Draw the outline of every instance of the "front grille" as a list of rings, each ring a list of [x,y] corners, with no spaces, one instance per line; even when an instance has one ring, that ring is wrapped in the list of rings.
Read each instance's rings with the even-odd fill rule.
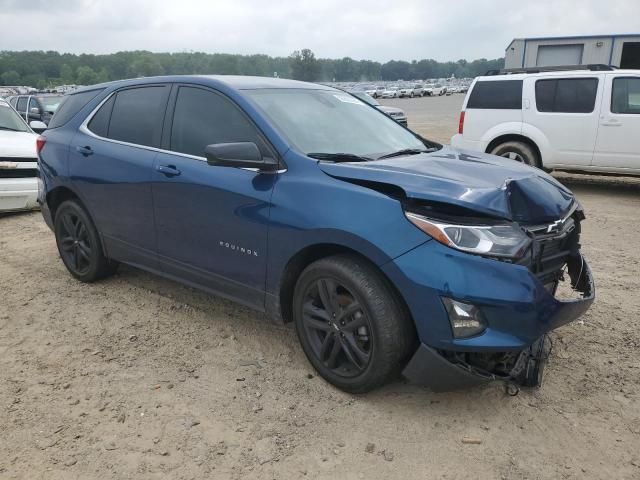
[[[37,162],[37,157],[0,157],[0,162],[15,162],[19,163],[26,162]]]
[[[0,179],[5,178],[29,178],[38,176],[36,168],[27,168],[25,169],[0,169]]]
[[[579,222],[572,217],[568,217],[559,228],[554,224],[542,226],[528,228],[533,237],[533,243],[530,255],[526,260],[528,267],[549,290],[555,289],[555,286],[562,276],[563,270],[571,254],[577,252],[579,245]]]

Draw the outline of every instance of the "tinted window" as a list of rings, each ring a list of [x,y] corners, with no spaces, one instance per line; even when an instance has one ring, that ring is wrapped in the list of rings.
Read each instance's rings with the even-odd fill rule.
[[[18,111],[23,113],[26,112],[27,100],[28,97],[24,97],[24,96],[18,98],[17,106],[16,108]]]
[[[114,94],[108,101],[103,104],[93,117],[87,126],[89,129],[91,131],[97,135],[104,137],[108,137],[108,132],[109,122],[115,98]]]
[[[64,97],[59,105],[48,126],[49,129],[60,127],[69,121],[74,116],[95,97],[103,90],[101,88],[96,90],[85,91],[78,93],[69,95]]]
[[[611,105],[611,112],[621,114],[640,114],[640,78],[616,78],[613,82]]]
[[[590,113],[594,111],[596,95],[598,84],[598,80],[594,78],[577,78],[575,79],[560,79],[538,80],[535,85],[537,110],[541,112],[572,113]]]
[[[171,150],[197,156],[204,156],[204,150],[207,145],[217,143],[242,142],[253,142],[260,146],[261,144],[256,129],[234,104],[222,96],[209,91],[197,88],[181,87],[178,92],[171,131]]]
[[[476,109],[521,109],[522,103],[522,80],[505,80],[501,81],[478,81],[475,85],[471,93],[467,104],[467,108]]]
[[[135,88],[119,91],[116,96],[112,112],[107,136],[112,139],[139,145],[158,146],[160,141],[161,129],[169,88],[165,86],[155,86]]]

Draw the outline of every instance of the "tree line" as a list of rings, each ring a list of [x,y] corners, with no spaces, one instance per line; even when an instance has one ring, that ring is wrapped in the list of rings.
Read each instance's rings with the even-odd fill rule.
[[[156,53],[145,51],[132,51],[101,55],[60,53],[53,51],[0,51],[0,85],[26,85],[42,89],[64,84],[88,85],[119,79],[146,76],[184,74],[227,74],[273,76],[311,81],[355,81],[374,82],[380,80],[388,81],[450,77],[454,75],[458,78],[476,77],[491,69],[502,68],[505,59],[480,59],[472,61],[439,62],[432,59],[414,60],[410,62],[393,60],[383,63],[367,60],[355,60],[351,58],[331,59],[316,58],[310,49],[293,52],[289,57],[273,57],[261,54],[247,55],[196,52]]]

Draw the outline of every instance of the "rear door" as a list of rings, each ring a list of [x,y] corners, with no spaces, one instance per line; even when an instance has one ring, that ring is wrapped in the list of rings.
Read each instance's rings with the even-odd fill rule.
[[[210,144],[236,142],[255,142],[263,155],[275,158],[275,154],[255,126],[234,102],[216,91],[196,86],[180,85],[172,96],[162,149],[170,151],[158,153],[153,174],[153,196],[157,233],[158,254],[162,269],[169,274],[260,309],[264,307],[269,209],[271,196],[278,174],[268,174],[244,169],[209,165],[204,156],[205,147]]]
[[[544,76],[530,77],[525,80],[528,104],[524,110],[523,122],[542,132],[549,145],[547,157],[542,159],[545,166],[591,166],[598,125],[599,105],[597,99],[601,98],[603,87],[601,77],[593,75],[560,78],[552,76]]]
[[[155,269],[156,259],[155,227],[153,217],[151,185],[153,165],[160,144],[163,121],[170,89],[168,84],[138,86],[124,89],[114,92],[81,127],[71,142],[69,157],[69,170],[71,179],[91,213],[103,238],[109,255],[119,260]]]
[[[632,169],[635,173],[640,172],[640,75],[620,74],[607,74],[593,163],[594,166],[615,169]]]

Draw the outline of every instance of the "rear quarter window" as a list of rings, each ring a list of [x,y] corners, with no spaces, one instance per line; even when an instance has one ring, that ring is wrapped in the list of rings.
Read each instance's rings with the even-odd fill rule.
[[[86,91],[69,95],[64,98],[51,119],[48,126],[49,129],[60,127],[65,124],[77,113],[102,91],[104,89],[98,89],[94,90]]]
[[[467,109],[516,109],[518,110],[522,108],[522,88],[523,84],[522,80],[500,80],[498,81],[478,81],[471,92],[467,104]]]
[[[577,78],[573,79],[553,79],[537,80],[535,85],[536,107],[539,112],[564,113],[590,113],[594,111],[598,84],[598,79],[594,78]]]

